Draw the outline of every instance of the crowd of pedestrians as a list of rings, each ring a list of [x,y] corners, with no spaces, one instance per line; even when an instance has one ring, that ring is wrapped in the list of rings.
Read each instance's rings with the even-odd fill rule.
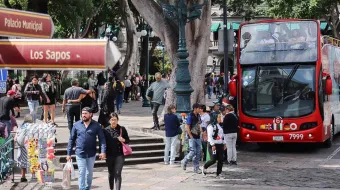
[[[108,169],[108,175],[110,189],[121,189],[122,178],[121,174],[125,158],[123,147],[123,143],[128,144],[130,140],[127,130],[119,124],[119,115],[124,103],[129,103],[129,100],[138,101],[148,99],[151,104],[151,110],[154,124],[153,129],[159,130],[158,112],[160,105],[164,103],[164,94],[171,86],[168,80],[164,79],[160,73],[155,73],[155,81],[148,87],[146,78],[137,74],[126,76],[121,80],[116,76],[105,79],[104,74],[100,73],[96,76],[91,72],[86,83],[80,85],[77,79],[71,80],[71,86],[65,90],[62,105],[62,111],[66,114],[70,136],[67,151],[67,160],[71,162],[74,153],[79,170],[79,189],[91,189],[93,169],[96,156],[96,141],[98,137],[100,144],[100,153],[99,158],[106,161]],[[194,104],[192,112],[186,117],[184,130],[180,129],[181,123],[176,113],[176,107],[172,105],[168,107],[167,112],[164,116],[166,140],[164,155],[164,164],[175,165],[176,149],[180,134],[185,133],[188,140],[189,149],[181,163],[181,167],[186,170],[188,162],[193,161],[193,172],[206,174],[206,170],[217,162],[217,176],[221,173],[223,164],[237,165],[236,143],[238,128],[238,120],[232,105],[221,106],[216,104],[211,112],[206,105]],[[8,89],[6,96],[0,99],[0,122],[6,126],[8,136],[12,128],[11,120],[20,116],[20,101],[26,100],[31,114],[25,116],[25,122],[17,130],[24,129],[27,123],[34,123],[39,118],[37,114],[40,103],[43,109],[42,122],[55,124],[55,108],[58,98],[60,78],[53,80],[51,75],[47,73],[40,78],[35,75],[23,88],[17,80],[13,81],[12,87]],[[27,164],[25,166],[25,151],[20,148],[18,159],[22,172],[22,181],[26,181],[25,175]],[[206,82],[208,95],[213,91],[211,87],[221,83],[220,79],[215,80],[211,76],[207,76]],[[93,114],[99,112],[98,121],[93,120]],[[201,159],[205,165],[200,166]],[[15,109],[17,115],[13,114]]]
[[[185,138],[188,139],[188,144],[189,148],[187,154],[181,162],[181,167],[185,170],[187,169],[187,165],[191,160],[193,163],[193,171],[198,174],[202,173],[206,175],[206,170],[211,166],[217,162],[217,170],[216,175],[219,176],[222,171],[223,164],[230,165],[237,165],[237,159],[236,144],[238,129],[238,118],[234,112],[233,106],[229,104],[222,106],[216,103],[210,113],[208,113],[207,106],[194,103],[192,112],[188,114],[186,121],[184,121],[185,125],[185,131],[181,131],[179,118],[175,114],[176,110],[176,106],[169,106],[168,113],[164,115],[166,142],[164,154],[164,163],[172,165],[174,164],[176,152],[176,146],[179,140],[178,135],[184,132],[185,134]],[[200,163],[201,159],[204,163],[204,165],[200,167]],[[169,160],[169,150],[171,155]]]

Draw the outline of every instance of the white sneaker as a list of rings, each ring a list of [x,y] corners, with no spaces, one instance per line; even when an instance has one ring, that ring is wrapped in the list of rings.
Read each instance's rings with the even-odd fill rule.
[[[206,168],[205,170],[204,166],[201,167],[202,173],[202,175],[205,176],[206,174]]]

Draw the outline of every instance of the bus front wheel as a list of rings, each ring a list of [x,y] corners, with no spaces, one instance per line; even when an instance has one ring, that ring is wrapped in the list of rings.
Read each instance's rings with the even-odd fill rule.
[[[331,128],[330,134],[330,138],[325,141],[324,144],[325,148],[329,148],[332,147],[334,134],[334,130],[333,121],[332,122],[331,126],[330,130]]]

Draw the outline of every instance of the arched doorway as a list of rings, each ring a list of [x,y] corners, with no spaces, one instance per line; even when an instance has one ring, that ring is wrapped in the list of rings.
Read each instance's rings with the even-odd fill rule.
[[[233,59],[229,58],[228,63],[228,67],[229,67],[228,71],[230,71],[231,75],[231,77],[234,73],[234,63]],[[220,62],[220,73],[223,72],[224,72],[224,60],[223,58]]]

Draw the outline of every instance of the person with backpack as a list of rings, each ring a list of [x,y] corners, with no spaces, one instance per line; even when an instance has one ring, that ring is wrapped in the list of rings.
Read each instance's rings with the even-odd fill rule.
[[[11,89],[16,93],[14,97],[14,108],[17,113],[17,116],[16,114],[15,118],[19,118],[20,116],[20,105],[19,105],[21,101],[22,97],[22,88],[21,84],[20,84],[18,79],[16,79],[14,84]],[[13,113],[12,115],[14,115]]]
[[[27,150],[25,146],[25,140],[27,136],[28,132],[27,126],[28,128],[29,124],[31,124],[33,123],[33,119],[32,115],[29,114],[25,115],[23,124],[17,129],[16,134],[14,139],[17,143],[19,147],[18,149],[17,160],[18,167],[21,168],[21,178],[20,182],[27,182],[25,175],[27,171],[26,171],[28,167],[28,155]]]
[[[119,114],[121,113],[120,110],[122,108],[123,100],[123,96],[125,89],[124,83],[120,81],[118,77],[117,76],[116,80],[113,85],[113,88],[116,93],[115,92],[116,96],[116,103],[117,113]]]
[[[223,120],[223,128],[224,136],[227,146],[227,164],[232,165],[237,165],[237,160],[236,162],[237,157],[236,146],[237,137],[238,129],[238,118],[234,112],[234,110],[233,106],[229,104],[225,106],[226,112],[226,114]]]
[[[199,112],[200,105],[196,103],[193,106],[193,110],[188,116],[186,123],[186,130],[188,135],[189,141],[189,149],[190,151],[186,156],[181,162],[181,166],[183,170],[186,170],[186,166],[189,161],[189,160],[193,160],[193,165],[194,173],[200,174],[202,172],[199,166],[199,161],[201,157],[202,146],[201,137],[200,139],[201,131],[201,125],[200,127],[201,122]]]
[[[221,174],[223,165],[224,150],[226,150],[226,142],[223,137],[224,137],[223,128],[218,124],[222,122],[220,113],[217,117],[217,120],[212,119],[210,124],[209,124],[207,128],[208,142],[208,151],[210,155],[210,160],[205,163],[202,167],[202,171],[203,175],[206,175],[206,171],[207,169],[218,161],[217,166],[217,171],[216,176],[218,176]]]

